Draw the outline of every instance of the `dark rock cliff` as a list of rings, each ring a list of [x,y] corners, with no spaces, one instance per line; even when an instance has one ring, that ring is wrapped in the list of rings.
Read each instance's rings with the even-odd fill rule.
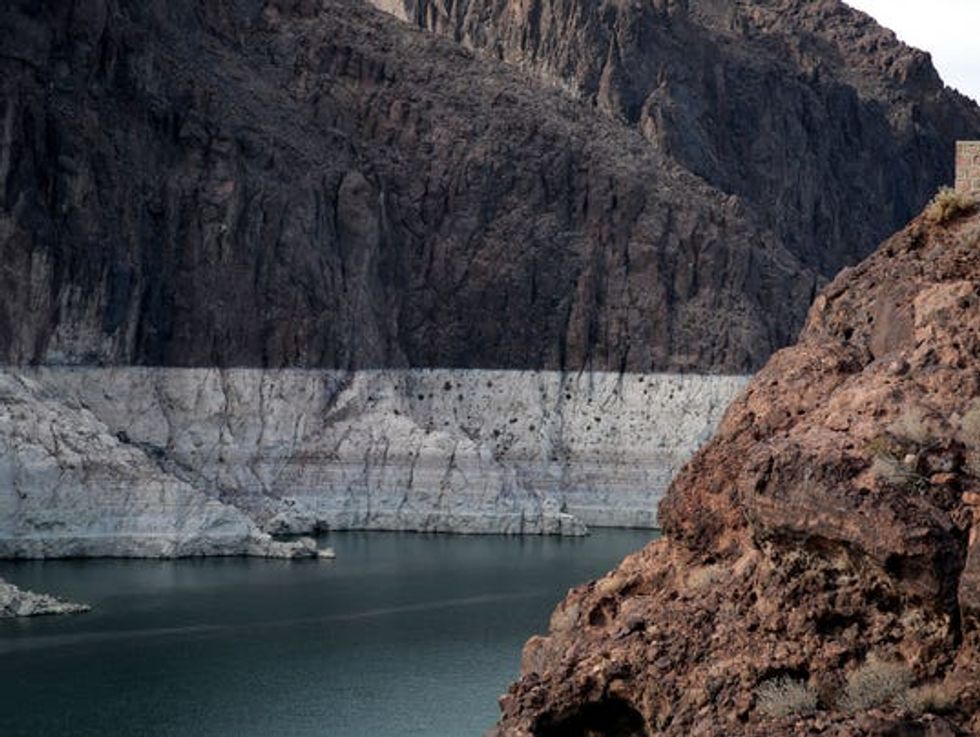
[[[862,85],[825,73],[822,60],[806,78],[786,50],[759,55],[789,14],[809,17],[807,9],[753,4],[739,10],[738,32],[722,29],[725,12],[691,4],[607,4],[597,25],[590,5],[554,4],[571,36],[547,41],[560,55],[538,54],[585,102],[541,78],[406,26],[360,2],[13,0],[0,7],[0,358],[3,362],[356,367],[387,366],[747,370],[793,338],[819,281],[867,247],[876,233],[902,219],[947,175],[948,149],[955,136],[980,129],[976,108],[939,90],[928,63],[895,82],[892,67],[850,70]],[[518,34],[544,39],[542,13],[503,24],[505,8],[467,4],[466,39],[481,29],[488,39]],[[595,52],[605,33],[624,59],[608,66]],[[794,42],[832,56],[818,34]],[[669,41],[669,65],[645,59]],[[895,46],[896,64],[910,52]]]
[[[656,147],[722,191],[742,197],[798,258],[829,276],[867,254],[922,207],[940,183],[953,181],[951,140],[976,135],[980,121],[976,105],[943,85],[927,54],[899,43],[894,34],[839,0],[652,0],[648,2],[621,0],[375,0],[423,27],[432,29],[495,57],[531,68],[639,132]]]

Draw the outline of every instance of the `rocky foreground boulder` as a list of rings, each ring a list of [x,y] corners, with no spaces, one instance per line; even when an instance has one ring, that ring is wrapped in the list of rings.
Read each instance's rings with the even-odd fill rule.
[[[605,578],[573,590],[552,616],[549,634],[527,642],[520,678],[503,698],[500,736],[791,735],[963,735],[980,733],[980,356],[980,214],[974,212],[943,224],[921,216],[858,267],[844,271],[816,300],[798,344],[775,355],[730,408],[718,433],[676,477],[659,512],[666,537],[631,556]]]

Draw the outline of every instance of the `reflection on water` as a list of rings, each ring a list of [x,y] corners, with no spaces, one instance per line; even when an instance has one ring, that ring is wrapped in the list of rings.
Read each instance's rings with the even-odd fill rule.
[[[4,737],[279,737],[463,737],[482,734],[497,718],[496,698],[518,671],[521,645],[531,634],[545,630],[550,612],[569,587],[603,573],[654,535],[643,531],[599,531],[585,539],[436,536],[389,533],[333,533],[327,541],[337,550],[337,561],[271,561],[247,559],[167,561],[87,561],[0,563],[0,575],[19,585],[93,604],[94,611],[86,615],[0,622],[0,734]]]

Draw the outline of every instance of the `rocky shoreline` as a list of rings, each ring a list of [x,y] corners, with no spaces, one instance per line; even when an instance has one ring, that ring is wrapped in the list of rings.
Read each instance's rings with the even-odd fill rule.
[[[84,613],[92,609],[88,605],[71,602],[52,596],[23,590],[12,584],[0,579],[0,619],[6,618],[64,614]]]
[[[271,537],[341,529],[361,529],[488,534],[585,534],[588,526],[655,527],[655,508],[672,475],[712,432],[725,406],[747,381],[741,376],[433,370],[347,372],[63,367],[0,370],[0,440],[0,476],[15,493],[0,499],[0,556],[14,558],[78,556],[173,557],[207,555],[313,556],[313,542],[279,542]]]

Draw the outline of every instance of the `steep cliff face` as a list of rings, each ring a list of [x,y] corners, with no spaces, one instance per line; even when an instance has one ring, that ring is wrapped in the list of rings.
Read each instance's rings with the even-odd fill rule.
[[[656,525],[656,506],[673,474],[714,429],[725,406],[744,383],[741,377],[445,370],[333,372],[315,370],[78,368],[0,370],[0,557],[50,557],[88,555],[313,554],[309,547],[274,544],[253,523],[270,533],[299,533],[352,528],[456,533],[583,534],[587,525],[649,527]]]
[[[360,2],[281,3],[84,1],[6,3],[0,15],[3,42],[0,180],[0,358],[8,362],[351,367],[416,366],[637,369],[676,368],[745,369],[791,338],[819,279],[745,208],[677,165],[628,128],[494,61],[477,59],[453,43],[420,33]]]
[[[776,354],[729,409],[717,435],[675,479],[660,510],[666,538],[630,557],[604,579],[574,590],[554,613],[547,638],[533,638],[525,648],[521,679],[503,699],[502,735],[524,735],[946,735],[977,734],[980,729],[980,516],[980,258],[980,213],[943,227],[918,220],[858,267],[846,271],[817,298],[799,344]],[[774,689],[782,677],[813,695],[809,706]]]
[[[944,86],[926,54],[901,44],[893,34],[839,0],[794,0],[722,2],[715,0],[654,0],[650,2],[573,0],[375,0],[375,4],[419,26],[442,33],[484,53],[530,69],[639,132],[658,149],[717,188],[742,198],[778,236],[791,253],[828,276],[863,256],[917,212],[940,183],[952,181],[951,141],[980,131],[980,115],[972,102]]]
[[[209,489],[194,486],[163,463],[164,459],[126,441],[84,407],[77,398],[50,384],[42,384],[26,376],[5,370],[0,371],[0,558],[93,557],[171,557],[213,555],[254,555],[272,557],[309,557],[317,554],[312,539],[281,543],[260,531],[249,515],[208,495]]]

